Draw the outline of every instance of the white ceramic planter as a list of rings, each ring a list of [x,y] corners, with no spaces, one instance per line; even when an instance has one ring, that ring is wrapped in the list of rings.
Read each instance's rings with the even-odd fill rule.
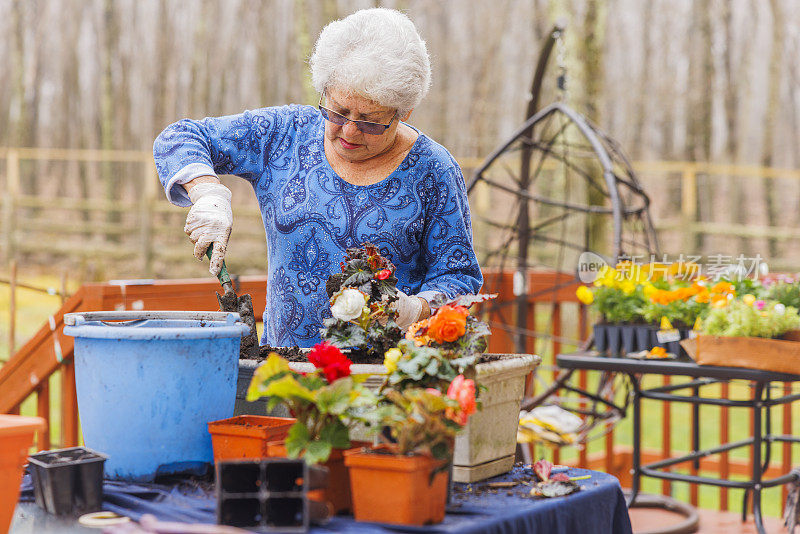
[[[481,410],[474,414],[465,428],[456,440],[454,455],[453,480],[457,482],[473,482],[508,472],[513,466],[516,448],[516,438],[520,406],[524,392],[525,378],[541,362],[539,356],[522,354],[502,354],[499,360],[481,364],[476,367],[476,382],[487,389],[480,393]],[[352,364],[351,374],[370,374],[364,385],[376,391],[381,387],[386,370],[382,364]],[[290,362],[290,368],[299,372],[312,372],[315,366],[306,362]],[[353,439],[368,440],[363,430],[358,428],[350,434]]]
[[[453,472],[453,480],[457,482],[473,482],[495,476],[510,471],[514,464],[520,404],[524,394],[525,378],[541,361],[538,356],[530,355],[506,354],[502,359],[478,365],[476,369],[476,379],[478,384],[486,388],[480,395],[482,409],[472,416],[466,427],[456,439]]]

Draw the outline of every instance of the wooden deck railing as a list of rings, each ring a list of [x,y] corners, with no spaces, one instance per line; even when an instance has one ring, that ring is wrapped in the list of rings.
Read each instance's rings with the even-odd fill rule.
[[[36,446],[40,449],[77,445],[79,438],[78,415],[72,359],[73,339],[63,334],[63,314],[71,312],[105,310],[209,310],[218,309],[214,293],[220,286],[212,279],[191,279],[84,285],[24,344],[0,370],[0,413],[15,413],[28,398],[35,397],[37,414],[48,421],[48,426],[61,419],[61,443],[50,443],[49,432],[40,433]],[[589,324],[586,307],[577,302],[574,283],[568,283],[570,276],[551,273],[531,273],[529,281],[537,296],[528,299],[528,323],[522,332],[528,336],[526,351],[544,355],[543,367],[538,371],[539,379],[555,377],[554,357],[563,350],[572,350],[569,342],[587,339]],[[491,307],[484,308],[493,331],[489,346],[489,352],[514,352],[514,335],[520,332],[514,327],[515,297],[513,291],[513,273],[488,271],[483,292],[501,294]],[[631,453],[630,443],[618,443],[612,430],[604,438],[600,453],[590,454],[586,447],[580,449],[573,463],[615,474],[625,486],[630,481]],[[665,403],[661,413],[662,442],[659,447],[643,450],[643,462],[655,461],[672,454],[673,423],[679,423],[684,431],[688,426],[685,421],[676,421],[669,405]],[[724,454],[700,460],[700,471],[717,474],[723,477],[749,473],[752,460],[732,459]],[[266,279],[262,277],[242,277],[240,292],[252,294],[257,321],[265,304]],[[50,410],[50,377],[57,373],[61,375],[61,393],[60,414]],[[789,471],[792,465],[792,447],[784,443],[780,465],[767,471],[766,476]],[[728,441],[733,423],[728,409],[721,408],[719,433],[723,441]],[[790,435],[793,430],[791,410],[788,405],[781,408],[781,433]],[[720,488],[720,510],[728,510],[728,490]],[[592,375],[581,371],[577,376],[578,385],[585,389]],[[698,489],[692,485],[689,499],[694,506],[698,504]],[[666,494],[672,493],[669,481],[663,481],[661,489]],[[532,394],[536,386],[530,377],[527,394]],[[691,448],[691,437],[687,435],[684,450]],[[545,291],[557,284],[565,285],[557,291]],[[554,450],[555,462],[561,461],[560,451]],[[728,395],[730,389],[724,384],[723,395]]]

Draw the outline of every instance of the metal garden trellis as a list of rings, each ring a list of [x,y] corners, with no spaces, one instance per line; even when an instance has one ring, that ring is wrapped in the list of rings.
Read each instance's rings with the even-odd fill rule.
[[[515,300],[497,303],[491,306],[514,306],[514,338],[517,352],[526,352],[528,338],[543,334],[527,330],[529,300],[574,284],[578,279],[578,264],[582,253],[593,252],[612,265],[621,258],[650,257],[658,251],[657,238],[649,212],[650,201],[618,143],[567,104],[566,77],[562,26],[557,25],[550,32],[539,56],[524,123],[483,162],[467,185],[467,193],[474,193],[479,183],[486,184],[495,204],[511,203],[515,209],[499,210],[475,221],[492,229],[492,241],[483,251],[482,266],[503,268],[511,263],[515,272]],[[612,422],[624,416],[624,408],[614,405],[614,376],[608,373],[602,377],[595,394],[568,385],[572,371],[564,371],[541,394],[524,402],[523,408],[527,409],[545,402],[560,402],[552,395],[560,389],[574,391],[593,404],[591,409],[572,409],[586,418],[579,440],[588,440],[588,433],[599,421]],[[539,98],[549,58],[555,46],[558,53],[557,100],[539,110]],[[555,271],[560,277],[553,287],[527,288],[528,273],[535,270]]]

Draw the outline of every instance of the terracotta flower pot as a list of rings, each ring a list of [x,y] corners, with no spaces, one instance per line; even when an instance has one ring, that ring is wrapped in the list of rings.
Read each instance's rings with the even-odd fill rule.
[[[430,478],[431,472],[442,463],[430,457],[397,455],[384,452],[357,450],[345,451],[345,464],[349,470],[353,496],[353,512],[356,520],[409,525],[422,525],[441,522],[444,518],[447,493],[448,474],[446,470],[437,473],[431,483]]]
[[[24,417],[12,415],[0,415],[0,532],[8,532],[19,495],[21,479],[28,454],[28,450],[32,443],[35,431],[42,431],[47,427],[44,419],[36,417]]]
[[[290,418],[244,415],[208,423],[208,430],[212,438],[214,461],[237,459],[256,459],[270,456],[267,451],[269,442],[285,439],[290,427],[295,423],[296,419]]]
[[[314,500],[331,503],[333,509],[333,514],[352,511],[351,486],[347,468],[344,462],[343,449],[334,449],[328,460],[320,465],[327,467],[329,472],[327,489],[316,490],[308,492],[309,497]],[[268,442],[267,449],[268,457],[286,457],[287,453],[284,441]],[[353,450],[359,450],[372,444],[368,442],[352,441]]]

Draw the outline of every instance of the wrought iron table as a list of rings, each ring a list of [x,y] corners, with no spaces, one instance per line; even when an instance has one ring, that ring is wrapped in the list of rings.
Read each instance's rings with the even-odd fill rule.
[[[654,360],[603,357],[588,351],[557,356],[557,365],[563,369],[604,371],[626,374],[632,387],[633,463],[631,492],[627,503],[632,506],[640,492],[640,480],[642,476],[745,490],[742,514],[746,519],[748,494],[752,491],[752,506],[755,524],[760,534],[765,532],[762,519],[761,502],[761,489],[782,485],[795,480],[798,476],[792,472],[770,479],[763,479],[771,458],[771,445],[775,442],[800,442],[800,437],[772,434],[770,409],[774,406],[790,403],[800,398],[799,393],[785,394],[773,399],[771,382],[800,382],[800,375],[777,373],[742,368],[702,366],[690,361]],[[652,399],[667,402],[684,402],[693,405],[693,451],[689,454],[641,465],[641,399]],[[704,404],[720,406],[749,408],[753,415],[753,435],[749,438],[706,449],[699,449],[699,407]],[[669,472],[665,468],[692,460],[698,468],[700,458],[743,447],[752,447],[752,474],[749,480],[739,481]],[[736,400],[714,397],[700,397],[700,387],[731,380],[745,380],[753,383],[753,398],[749,400]],[[691,377],[692,381],[643,389],[640,377],[647,374]],[[691,394],[676,394],[682,389],[691,389]],[[765,443],[767,448],[762,456],[762,447]]]

